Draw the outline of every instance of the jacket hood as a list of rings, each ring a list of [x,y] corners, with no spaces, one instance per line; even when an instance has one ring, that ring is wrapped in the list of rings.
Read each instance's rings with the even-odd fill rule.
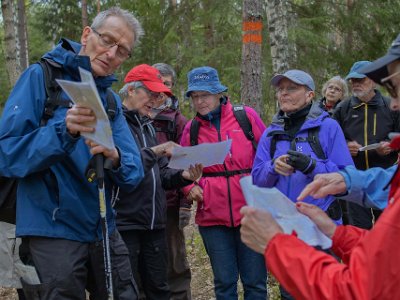
[[[301,128],[301,130],[312,128],[320,126],[322,122],[325,118],[329,117],[329,114],[321,108],[319,102],[317,102],[313,101],[312,105],[304,123]],[[272,120],[271,127],[275,130],[283,130],[285,122],[284,121],[284,114],[280,109],[277,114],[275,114]]]
[[[42,58],[50,59],[62,66],[63,69],[73,80],[80,81],[78,68],[80,67],[86,70],[91,72],[92,70],[89,56],[78,55],[81,48],[81,44],[67,39],[62,38],[54,49],[45,54]],[[110,87],[113,82],[117,81],[116,77],[112,73],[111,75],[94,77],[97,86],[104,87]]]

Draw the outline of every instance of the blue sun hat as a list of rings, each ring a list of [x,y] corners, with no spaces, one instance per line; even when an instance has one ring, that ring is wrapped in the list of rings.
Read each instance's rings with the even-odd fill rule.
[[[199,67],[192,70],[187,74],[188,80],[188,89],[186,92],[186,97],[190,97],[191,92],[196,91],[204,91],[208,92],[212,94],[218,94],[222,92],[227,92],[227,87],[221,84],[219,78],[217,70],[211,67],[207,66],[202,66],[204,67]]]

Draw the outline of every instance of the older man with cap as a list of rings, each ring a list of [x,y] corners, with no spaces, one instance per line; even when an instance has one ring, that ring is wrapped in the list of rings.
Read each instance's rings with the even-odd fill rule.
[[[253,249],[264,254],[269,268],[279,281],[298,299],[400,299],[400,290],[397,285],[400,280],[400,251],[397,250],[400,237],[399,221],[400,209],[399,189],[400,173],[397,166],[387,171],[380,168],[374,168],[364,171],[357,170],[351,167],[347,167],[339,173],[318,175],[313,183],[309,184],[301,196],[312,195],[321,197],[330,193],[341,193],[346,192],[358,195],[363,199],[379,200],[390,183],[390,188],[388,204],[376,225],[370,231],[350,226],[337,226],[315,206],[299,202],[297,206],[298,210],[312,219],[322,232],[332,238],[334,252],[342,259],[343,263],[339,263],[326,254],[317,251],[299,240],[293,235],[285,235],[269,213],[258,211],[248,207],[242,209],[243,217],[241,231],[244,242]],[[359,73],[366,75],[377,83],[383,85],[391,96],[391,108],[400,111],[400,34],[393,43],[386,55],[360,70]],[[400,136],[396,135],[389,146],[396,151],[400,148]],[[394,175],[389,183],[390,174]]]
[[[239,181],[242,176],[250,173],[255,154],[255,148],[252,142],[258,142],[265,127],[257,113],[251,108],[244,106],[233,106],[225,94],[227,87],[221,84],[217,71],[213,68],[205,66],[191,70],[188,74],[188,88],[186,95],[192,99],[194,107],[197,113],[195,118],[188,122],[184,130],[181,141],[181,145],[186,146],[204,143],[216,143],[222,140],[232,140],[231,152],[226,157],[223,163],[211,166],[205,168],[203,176],[197,184],[182,188],[189,199],[197,201],[196,222],[212,266],[214,276],[215,292],[217,300],[238,300],[237,283],[240,276],[243,287],[245,300],[265,300],[267,296],[266,280],[267,275],[263,256],[246,247],[240,239],[240,208],[246,204]],[[234,108],[241,109],[251,126],[254,140],[252,141],[247,138],[233,110]]]
[[[397,159],[397,153],[389,148],[389,139],[388,134],[391,132],[399,131],[399,113],[390,110],[390,99],[384,96],[376,89],[376,85],[374,81],[368,78],[365,74],[359,73],[359,69],[370,66],[371,62],[367,61],[357,61],[352,67],[345,79],[349,81],[351,86],[352,96],[339,104],[335,110],[333,116],[339,123],[343,131],[356,168],[360,170],[364,170],[375,167],[387,168],[393,165]],[[349,224],[366,229],[370,229],[381,214],[381,210],[363,207],[355,203],[349,202],[348,206]],[[370,145],[374,144],[378,147],[361,151],[361,147]]]
[[[306,72],[299,70],[290,70],[285,73],[274,76],[270,83],[275,87],[280,109],[273,119],[271,124],[264,133],[260,141],[253,167],[252,174],[254,184],[261,187],[275,187],[294,202],[299,194],[306,185],[311,182],[316,174],[332,172],[337,171],[352,163],[351,157],[346,145],[343,133],[336,121],[329,118],[329,114],[320,108],[317,102],[312,103],[315,86],[312,77]],[[338,224],[342,224],[340,204],[332,195],[324,198],[316,199],[309,197],[303,201],[316,205],[324,211]],[[283,288],[281,292],[283,299],[293,299]]]
[[[168,162],[167,156],[171,155],[172,148],[178,145],[173,142],[168,142],[158,145],[155,131],[151,124],[151,120],[147,117],[157,100],[162,97],[161,93],[171,96],[171,91],[162,82],[160,73],[157,69],[142,63],[129,71],[125,78],[125,86],[120,90],[120,94],[123,99],[124,114],[132,134],[140,149],[145,176],[136,189],[130,192],[115,190],[115,207],[117,214],[117,227],[129,250],[131,267],[140,291],[148,299],[158,300],[162,299],[169,300],[169,288],[167,280],[167,268],[168,264],[165,225],[166,227],[166,199],[164,189],[176,189],[190,184],[201,176],[203,166],[197,165],[186,170],[178,170],[167,168]]]

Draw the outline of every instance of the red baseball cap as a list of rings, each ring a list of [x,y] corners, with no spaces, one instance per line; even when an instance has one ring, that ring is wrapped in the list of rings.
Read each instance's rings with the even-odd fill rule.
[[[161,79],[161,75],[159,71],[155,68],[149,65],[145,64],[140,65],[136,66],[129,71],[125,77],[124,82],[127,83],[135,81],[139,81],[143,83],[148,90],[159,93],[163,93],[169,96],[173,95],[171,91],[168,87],[164,85]]]

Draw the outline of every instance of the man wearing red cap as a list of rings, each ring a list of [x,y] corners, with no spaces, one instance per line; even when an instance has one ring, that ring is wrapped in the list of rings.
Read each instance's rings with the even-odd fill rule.
[[[334,252],[344,261],[342,265],[329,256],[312,248],[301,241],[294,235],[283,234],[282,230],[269,213],[246,207],[241,209],[243,214],[241,236],[244,242],[256,251],[264,254],[269,269],[275,276],[296,299],[400,299],[400,290],[398,286],[400,279],[400,252],[398,248],[400,237],[399,217],[400,213],[400,195],[399,191],[400,177],[399,166],[386,170],[375,168],[363,172],[345,168],[346,174],[333,173],[320,176],[303,191],[298,199],[303,199],[307,194],[317,198],[322,197],[328,193],[357,193],[365,199],[372,197],[379,200],[390,185],[387,206],[374,227],[370,231],[352,226],[337,226],[317,207],[301,202],[297,203],[298,210],[312,219],[321,231],[332,239]],[[377,83],[383,85],[391,97],[391,109],[400,111],[400,34],[392,44],[386,55],[358,71],[366,75]],[[400,136],[396,135],[390,144],[391,149],[399,151],[400,147]],[[385,181],[388,173],[395,171],[390,182]],[[364,179],[364,183],[358,186],[353,184],[361,182],[360,178]]]
[[[169,288],[167,280],[167,268],[168,264],[165,226],[166,222],[166,201],[164,189],[176,189],[193,183],[202,173],[202,165],[197,165],[186,170],[178,170],[167,168],[168,162],[167,157],[171,155],[172,148],[179,146],[172,141],[158,145],[154,129],[148,116],[152,109],[163,95],[161,93],[172,96],[171,92],[162,82],[160,73],[157,69],[145,64],[132,68],[125,77],[125,86],[120,90],[120,94],[123,99],[124,113],[132,134],[141,151],[141,155],[145,176],[137,188],[133,192],[116,191],[115,206],[117,213],[117,226],[130,252],[130,261],[134,276],[141,292],[145,294],[146,299],[169,300]]]

